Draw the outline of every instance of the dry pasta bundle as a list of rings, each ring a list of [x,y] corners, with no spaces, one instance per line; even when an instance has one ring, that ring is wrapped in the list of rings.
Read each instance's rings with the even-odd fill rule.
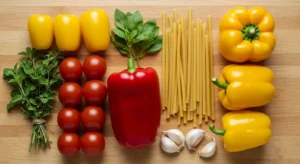
[[[162,63],[162,110],[165,110],[166,118],[169,119],[173,116],[176,117],[179,125],[183,122],[185,124],[190,121],[193,122],[194,127],[201,125],[203,121],[208,122],[209,119],[214,120],[215,118],[214,89],[210,81],[213,76],[213,65],[212,28],[212,23],[211,16],[208,16],[207,21],[203,23],[200,19],[193,20],[192,15],[192,9],[189,7],[187,20],[182,14],[179,18],[176,8],[173,12],[173,16],[171,15],[167,16],[165,12],[162,13],[162,26],[163,40]]]

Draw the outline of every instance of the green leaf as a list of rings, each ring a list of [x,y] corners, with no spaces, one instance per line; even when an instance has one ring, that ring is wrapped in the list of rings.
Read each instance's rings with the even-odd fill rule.
[[[35,99],[31,98],[29,98],[29,102],[33,105],[37,105],[37,103]]]
[[[151,47],[146,50],[145,53],[150,53],[155,52],[161,50],[162,46],[162,37],[161,36],[157,36],[153,43]]]
[[[41,85],[43,85],[47,86],[48,84],[48,80],[46,78],[42,77],[41,76],[38,80]]]
[[[155,36],[157,32],[156,31],[156,27],[157,27],[155,23],[154,24],[152,20],[150,20],[143,25],[143,30],[142,34],[144,34],[147,38],[151,38],[149,37],[148,36],[152,34],[152,35],[155,34]]]
[[[23,97],[21,94],[18,94],[14,95],[14,98],[13,96],[11,100],[7,105],[7,109],[8,111],[17,104],[20,103]]]
[[[138,30],[134,30],[130,33],[130,37],[133,39],[137,36],[138,32]]]
[[[40,99],[43,104],[46,104],[48,101],[48,99],[46,98],[42,98]]]
[[[32,67],[23,67],[24,72],[28,75],[32,74],[34,72],[34,68]]]
[[[126,21],[126,16],[123,12],[118,9],[116,9],[114,15],[114,22],[117,27],[125,31],[126,23],[127,19]]]
[[[126,17],[128,17],[132,15],[132,13],[128,12],[126,13]]]
[[[144,40],[145,38],[146,37],[142,34],[138,35],[133,41],[133,43],[138,43]]]
[[[15,75],[14,74],[13,69],[7,68],[5,68],[3,72],[4,72],[4,76],[8,76],[7,77]]]
[[[13,89],[10,94],[11,97],[13,97],[17,95],[21,95],[21,93],[19,89]]]
[[[121,48],[126,49],[127,47],[126,43],[123,39],[116,36],[115,37],[114,39],[112,36],[111,40],[115,47],[117,48]]]
[[[136,29],[139,24],[143,23],[143,19],[141,13],[138,11],[137,10],[134,14],[127,16],[128,23],[130,31],[132,31]]]
[[[33,106],[29,106],[28,109],[30,111],[35,111],[35,108]]]
[[[8,83],[16,85],[20,82],[16,79],[11,79],[7,81]]]
[[[17,71],[17,67],[18,63],[15,64],[13,69],[16,74]]]
[[[125,39],[125,35],[124,32],[116,28],[115,28],[111,30],[115,33],[114,34],[120,37]]]
[[[145,40],[144,39],[141,45],[142,51],[143,52],[147,49],[152,46],[152,41],[149,39]]]
[[[129,54],[128,50],[120,48],[117,50],[119,50],[121,54],[125,55],[129,55]]]

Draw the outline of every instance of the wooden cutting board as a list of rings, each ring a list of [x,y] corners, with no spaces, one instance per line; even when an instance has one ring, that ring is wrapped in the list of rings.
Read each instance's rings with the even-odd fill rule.
[[[116,7],[124,11],[131,11],[140,10],[145,19],[156,18],[158,23],[161,24],[161,14],[163,10],[170,14],[176,7],[179,14],[187,14],[187,9],[190,5],[194,9],[193,17],[205,20],[207,15],[211,14],[213,21],[213,27],[215,74],[218,75],[224,65],[230,64],[220,56],[217,45],[218,39],[218,24],[221,18],[227,11],[236,6],[250,7],[255,6],[263,6],[275,17],[276,23],[275,33],[277,38],[277,45],[271,57],[260,64],[266,65],[274,71],[275,75],[274,85],[276,86],[276,95],[272,103],[262,108],[257,109],[268,114],[272,121],[273,136],[268,144],[262,147],[238,153],[229,153],[224,150],[221,138],[217,136],[217,153],[211,159],[202,159],[194,152],[190,152],[185,148],[180,154],[170,155],[163,152],[159,146],[159,135],[155,143],[149,148],[141,151],[135,150],[127,150],[119,146],[115,139],[111,126],[109,112],[106,108],[107,118],[104,131],[106,146],[104,153],[101,157],[90,158],[81,153],[76,157],[67,158],[60,155],[56,146],[57,138],[62,132],[57,125],[56,118],[59,111],[62,107],[60,103],[56,103],[52,116],[47,120],[48,130],[52,144],[50,150],[29,153],[28,148],[32,125],[17,109],[7,114],[6,105],[10,99],[9,94],[12,88],[0,77],[0,164],[14,164],[18,163],[29,164],[37,164],[46,163],[50,164],[71,163],[98,163],[115,164],[126,163],[130,164],[163,163],[182,164],[203,163],[226,164],[273,164],[300,163],[300,109],[300,84],[300,4],[300,0],[254,0],[250,1],[244,0],[233,0],[229,1],[223,0],[154,0],[150,1],[142,0],[42,0],[0,0],[0,70],[1,77],[4,68],[13,66],[20,58],[17,54],[31,44],[29,38],[27,30],[27,19],[30,14],[39,13],[47,14],[54,17],[58,14],[65,13],[74,14],[80,16],[84,11],[94,8],[100,8],[106,10],[113,26],[113,14]],[[99,53],[106,59],[108,67],[105,79],[113,72],[120,71],[126,67],[126,57],[121,56],[111,45],[106,52]],[[154,67],[160,75],[161,67],[161,60],[160,53],[143,58],[141,65]],[[163,113],[161,121],[161,130],[177,128],[175,119],[167,122]],[[216,125],[221,128],[220,121],[226,110],[222,108],[216,99]],[[83,60],[89,54],[83,44],[80,50],[73,55]],[[185,134],[192,129],[192,123],[179,127]],[[208,131],[208,124],[202,124],[201,128]]]

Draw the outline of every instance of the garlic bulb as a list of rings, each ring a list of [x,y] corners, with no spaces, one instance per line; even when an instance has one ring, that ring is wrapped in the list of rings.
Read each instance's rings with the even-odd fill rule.
[[[169,153],[173,153],[180,152],[181,150],[184,146],[184,136],[181,131],[180,131],[176,129],[172,129],[167,131],[162,131],[162,135],[163,133],[161,140],[161,147],[165,152]]]
[[[216,151],[216,143],[215,138],[214,138],[210,136],[212,140],[212,141],[207,144],[198,152],[199,156],[206,158],[210,157],[214,155]]]
[[[201,142],[205,135],[205,131],[204,131],[201,129],[192,129],[191,132],[190,130],[186,136],[186,143],[189,150],[197,150],[195,149],[200,142]]]

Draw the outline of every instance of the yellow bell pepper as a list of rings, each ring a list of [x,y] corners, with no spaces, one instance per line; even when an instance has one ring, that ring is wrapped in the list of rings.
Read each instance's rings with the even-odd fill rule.
[[[47,15],[38,14],[34,14],[29,17],[27,24],[30,37],[33,48],[37,49],[38,50],[45,50],[50,48],[52,44],[53,40],[53,22],[51,17]]]
[[[265,105],[269,103],[272,99],[275,93],[275,88],[272,84],[273,78],[274,76],[272,71],[268,68],[263,66],[255,65],[239,65],[233,64],[227,66],[223,68],[222,73],[217,79],[213,77],[212,82],[219,87],[222,88],[218,95],[220,101],[225,108],[229,110],[239,110],[252,107],[256,107]]]
[[[75,51],[79,48],[80,44],[80,25],[78,17],[74,15],[62,14],[58,15],[57,15],[54,20],[54,32],[57,46],[60,51]]]
[[[261,146],[267,143],[270,139],[272,135],[270,128],[271,124],[271,119],[265,114],[260,112],[254,111],[245,110],[239,111],[230,112],[224,115],[222,119],[222,122],[224,130],[216,130],[214,125],[212,123],[209,127],[212,132],[218,135],[223,135],[224,148],[229,152],[237,152]]]
[[[248,10],[243,7],[238,7],[231,10],[222,18],[219,26],[220,36],[219,45],[221,54],[228,60],[234,62],[244,62],[248,60],[253,62],[257,62],[268,58],[271,54],[275,47],[276,41],[275,37],[273,33],[275,27],[275,23],[273,18],[271,14],[262,7],[254,7]]]
[[[90,52],[95,52],[105,50],[107,49],[110,42],[110,26],[109,19],[105,11],[97,9],[93,9],[83,13],[81,16],[80,21],[81,29],[84,41],[87,48]]]

